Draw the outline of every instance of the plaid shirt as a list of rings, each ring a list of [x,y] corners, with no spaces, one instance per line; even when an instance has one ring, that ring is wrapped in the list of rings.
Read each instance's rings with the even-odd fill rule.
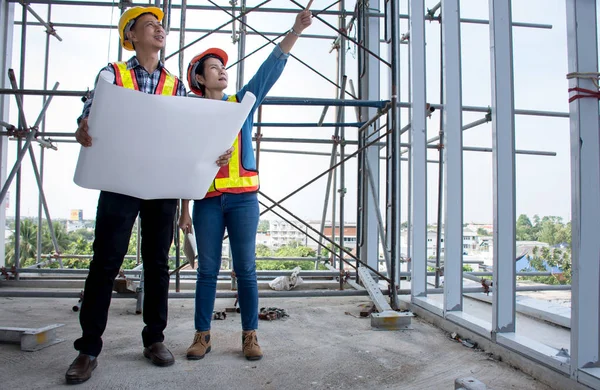
[[[134,56],[127,61],[127,70],[134,69],[139,89],[142,92],[150,94],[154,94],[159,81],[163,65],[160,61],[156,70],[151,74],[148,73],[144,67],[139,64],[138,58]],[[91,91],[90,96],[84,104],[82,115],[77,120],[77,124],[83,119],[88,117],[92,106],[94,91]],[[186,96],[187,94],[183,81],[179,80],[176,96]],[[115,71],[111,63],[99,72],[108,71],[114,75]],[[96,84],[98,79],[99,75],[96,79]]]

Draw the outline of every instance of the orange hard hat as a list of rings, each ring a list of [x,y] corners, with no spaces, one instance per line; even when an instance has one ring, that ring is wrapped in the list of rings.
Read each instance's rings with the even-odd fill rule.
[[[228,56],[226,52],[221,49],[217,48],[210,48],[195,56],[191,61],[188,67],[187,76],[188,83],[189,89],[197,95],[202,96],[202,92],[198,83],[195,77],[197,68],[202,59],[210,55],[217,57],[222,61],[224,66],[227,65],[228,60]]]
[[[147,7],[137,6],[131,8],[124,12],[120,18],[119,23],[119,30],[120,42],[123,48],[130,51],[134,51],[133,45],[127,38],[126,34],[130,29],[136,19],[140,16],[147,13],[151,13],[161,22],[164,16],[163,12],[160,8],[154,7]]]

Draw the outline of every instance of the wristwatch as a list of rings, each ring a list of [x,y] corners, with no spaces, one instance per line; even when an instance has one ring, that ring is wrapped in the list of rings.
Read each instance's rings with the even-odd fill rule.
[[[301,34],[296,32],[293,27],[289,30],[289,33],[291,33],[296,36],[299,37],[301,36]]]

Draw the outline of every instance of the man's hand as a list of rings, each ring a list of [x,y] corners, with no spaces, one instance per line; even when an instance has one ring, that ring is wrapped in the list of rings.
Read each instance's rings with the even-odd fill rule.
[[[312,15],[311,11],[307,8],[299,13],[296,17],[296,19],[294,24],[293,29],[297,34],[301,34],[304,30],[312,24]]]
[[[75,137],[78,142],[83,146],[86,147],[90,147],[92,144],[92,139],[90,135],[88,133],[88,120],[89,119],[85,118],[80,121],[79,126],[75,133]]]
[[[217,166],[221,167],[226,165],[230,162],[229,161],[231,158],[232,153],[234,149],[232,146],[231,148],[226,151],[223,155],[219,156],[218,160],[216,162]]]

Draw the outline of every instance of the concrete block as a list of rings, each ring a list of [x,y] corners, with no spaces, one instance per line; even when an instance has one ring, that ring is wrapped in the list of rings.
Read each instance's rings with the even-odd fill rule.
[[[464,378],[457,378],[455,381],[455,390],[491,390],[482,382],[473,377],[466,377]]]
[[[41,349],[64,341],[64,339],[57,338],[56,329],[63,326],[63,324],[55,324],[44,327],[35,329],[29,328],[24,328],[4,327],[0,328],[0,342],[15,343],[20,344],[23,351],[36,351]]]
[[[411,319],[413,316],[413,314],[408,312],[402,313],[397,312],[392,310],[387,310],[380,313],[375,313],[371,314],[371,327],[378,330],[399,330],[412,329],[411,323]]]

